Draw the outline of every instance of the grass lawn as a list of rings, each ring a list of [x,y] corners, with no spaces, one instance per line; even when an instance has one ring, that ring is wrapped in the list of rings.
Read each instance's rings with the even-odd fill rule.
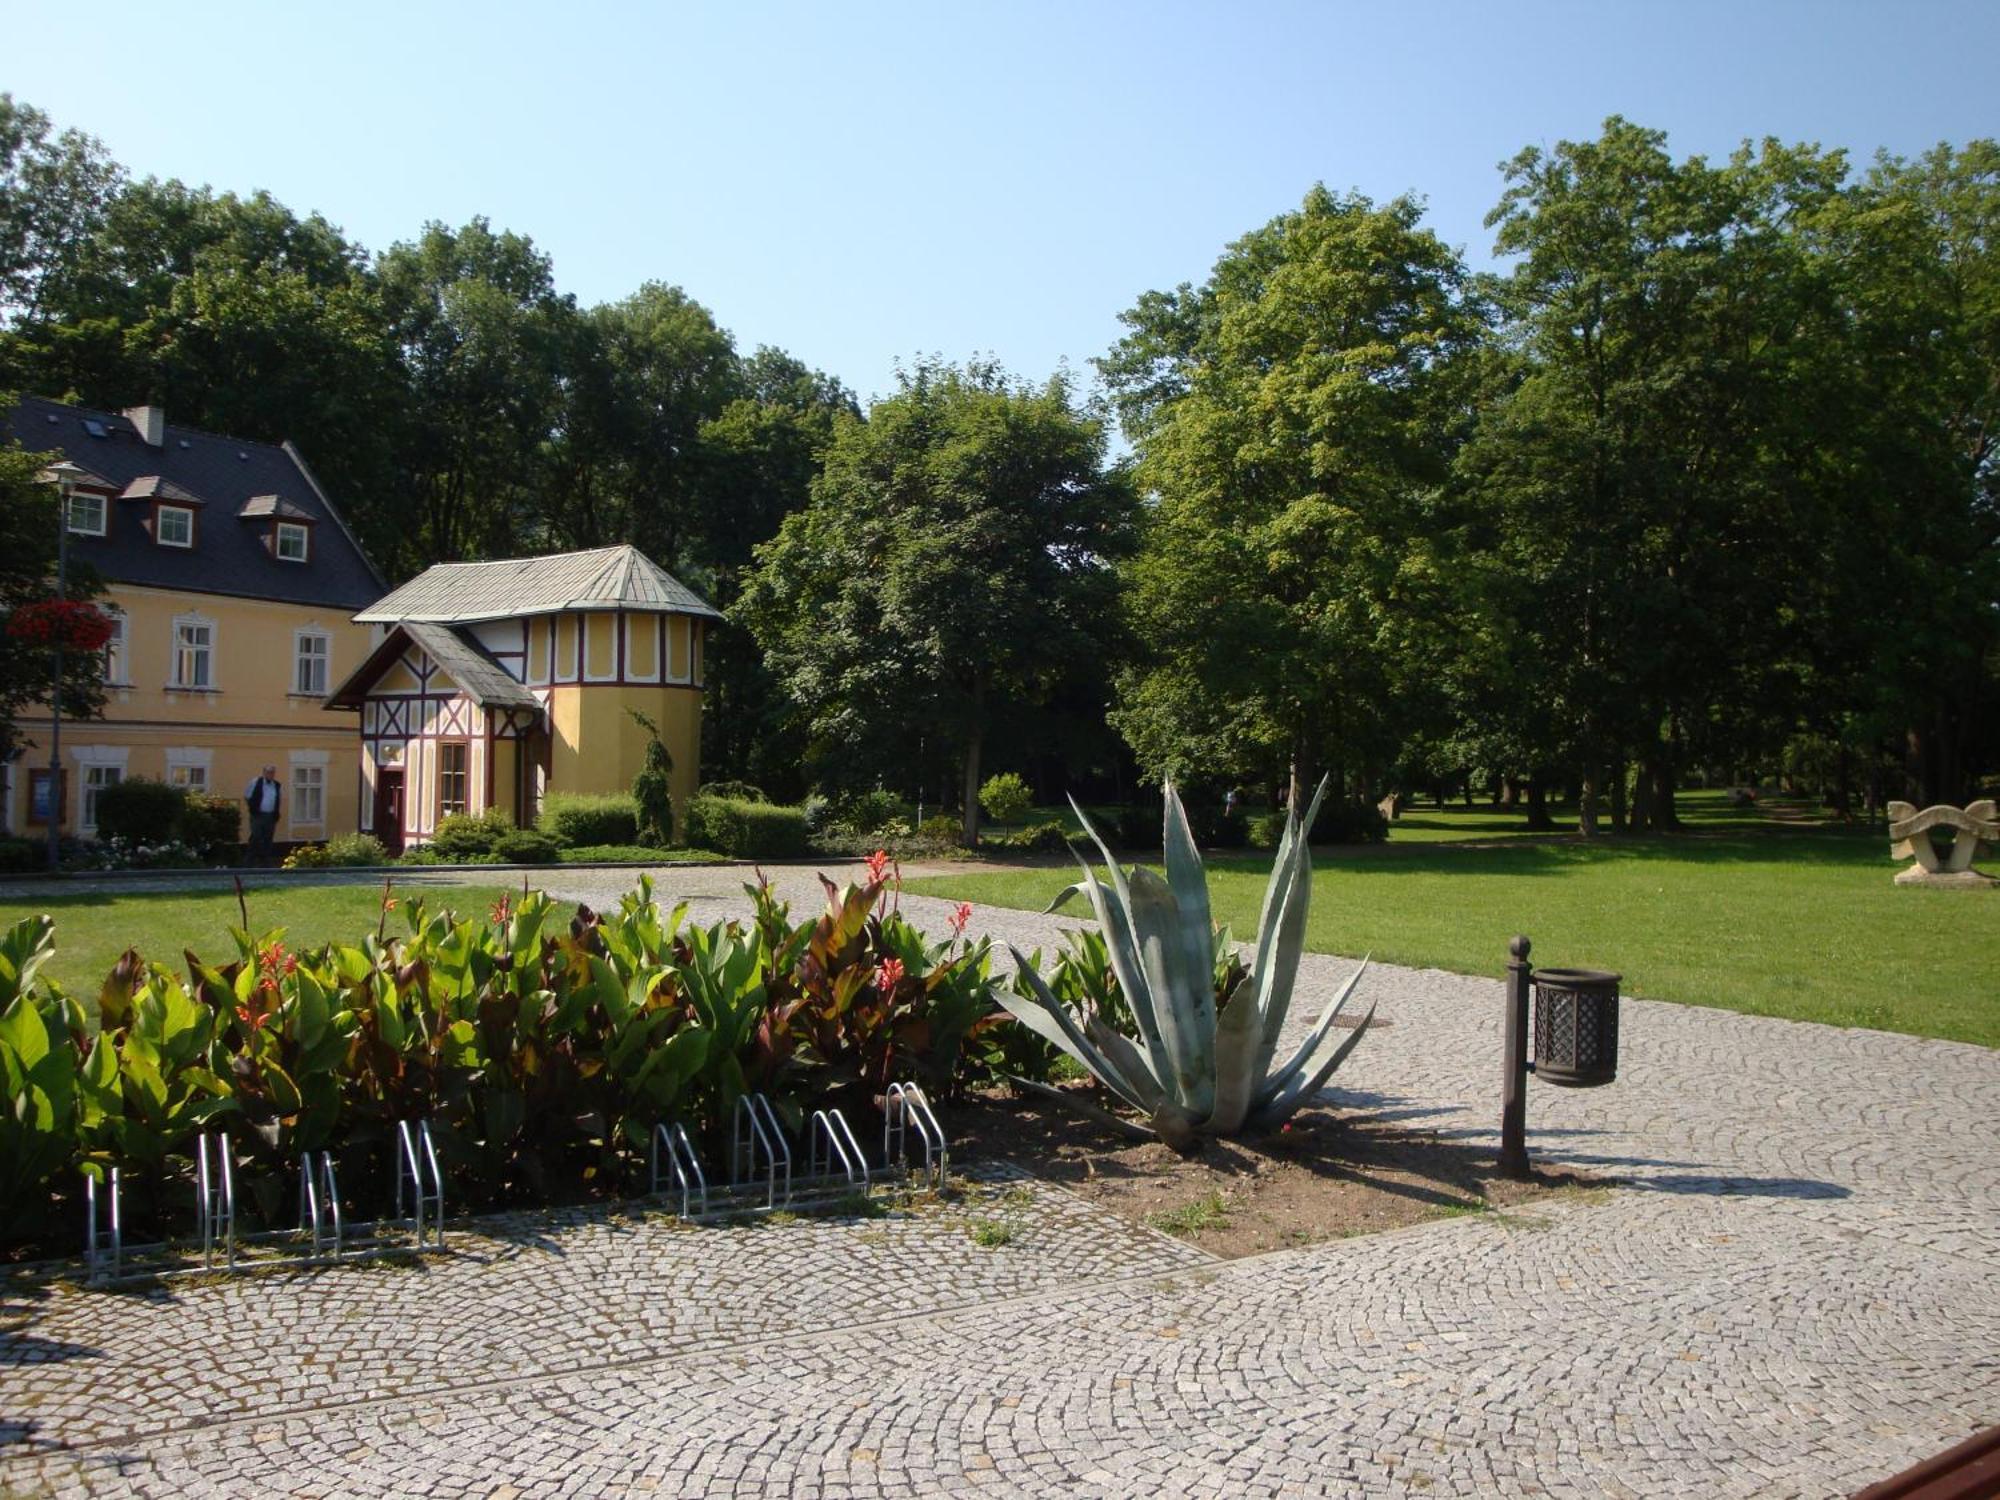
[[[1317,850],[1307,945],[1316,950],[1499,977],[1511,934],[1527,932],[1539,964],[1604,967],[1623,973],[1625,993],[1745,1012],[2000,1045],[2000,892],[1898,888],[1884,836],[1815,826],[1766,827],[1711,803],[1696,802],[1693,833],[1672,838],[1630,838],[1593,844],[1518,840],[1479,848],[1422,837],[1408,812],[1385,848]],[[1075,875],[1069,868],[954,874],[910,882],[912,891],[987,904],[1039,910]],[[1209,859],[1214,914],[1246,942],[1254,936],[1270,855],[1217,854]],[[1445,813],[1443,820],[1479,822],[1483,815]],[[1457,834],[1486,840],[1486,829]]]
[[[234,960],[236,950],[229,934],[241,921],[234,891],[126,891],[20,899],[0,890],[0,930],[27,916],[47,912],[55,918],[56,956],[46,974],[77,994],[94,995],[103,978],[127,947],[136,947],[145,959],[182,971],[182,950],[190,948],[205,960],[218,963]],[[333,940],[356,941],[377,924],[382,896],[380,884],[333,886],[248,886],[247,897],[252,930],[258,933],[283,925],[292,948],[317,946]],[[421,896],[434,910],[440,902],[467,914],[485,914],[504,892],[500,887],[410,887],[398,888],[399,903]],[[389,920],[400,924],[404,913],[398,909]]]

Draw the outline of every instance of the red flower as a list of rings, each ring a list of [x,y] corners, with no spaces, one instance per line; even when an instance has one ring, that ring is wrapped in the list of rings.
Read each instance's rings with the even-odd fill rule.
[[[905,976],[905,969],[900,960],[892,957],[883,962],[878,972],[877,981],[878,988],[885,994],[892,993]]]
[[[954,937],[962,937],[973,915],[973,906],[967,902],[958,905],[951,920],[951,930]]]
[[[890,858],[886,850],[878,849],[866,861],[872,884],[883,881]]]
[[[87,653],[102,649],[114,633],[114,622],[105,612],[86,602],[66,600],[43,600],[20,605],[8,618],[8,635],[32,645],[53,646],[59,644],[66,649]]]
[[[490,911],[490,920],[494,926],[503,926],[509,921],[511,914],[511,897],[504,893]]]

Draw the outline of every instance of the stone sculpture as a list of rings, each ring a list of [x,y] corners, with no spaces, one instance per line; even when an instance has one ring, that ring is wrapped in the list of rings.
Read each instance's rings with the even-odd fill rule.
[[[1895,884],[1979,888],[2000,884],[2000,879],[1970,868],[1975,857],[2000,842],[2000,808],[1989,798],[1960,809],[1942,804],[1919,811],[1913,804],[1893,800],[1887,807],[1893,859],[1914,859],[1915,863],[1895,875]],[[1931,832],[1940,828],[1952,830],[1951,841],[1942,851]]]

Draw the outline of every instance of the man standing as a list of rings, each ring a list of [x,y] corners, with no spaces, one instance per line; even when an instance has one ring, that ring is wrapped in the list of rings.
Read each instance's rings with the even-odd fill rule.
[[[273,839],[281,802],[281,787],[276,778],[276,766],[266,764],[260,776],[246,788],[245,799],[248,808],[250,833],[248,850],[250,862],[254,864],[270,863],[275,857]]]

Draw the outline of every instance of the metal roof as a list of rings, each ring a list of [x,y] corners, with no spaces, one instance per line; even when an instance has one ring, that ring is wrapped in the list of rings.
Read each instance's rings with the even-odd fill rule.
[[[348,678],[326,698],[326,708],[357,709],[376,681],[414,644],[428,654],[470,698],[483,707],[525,708],[539,712],[541,705],[534,695],[478,643],[448,626],[414,621],[402,621]]]
[[[620,610],[697,615],[720,619],[719,612],[628,543],[610,547],[530,558],[435,565],[356,615],[357,622],[405,622],[464,623],[577,610]]]

